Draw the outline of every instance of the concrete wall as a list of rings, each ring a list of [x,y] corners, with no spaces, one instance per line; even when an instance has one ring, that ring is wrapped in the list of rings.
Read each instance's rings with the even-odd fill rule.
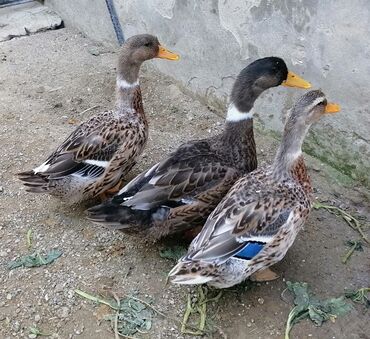
[[[182,58],[180,63],[160,62],[155,63],[159,70],[175,78],[182,85],[206,99],[210,103],[223,107],[237,73],[251,61],[259,57],[273,55],[283,57],[290,68],[312,82],[315,87],[322,88],[329,98],[341,104],[343,109],[335,118],[328,118],[312,129],[306,147],[307,151],[355,178],[369,184],[370,162],[370,92],[369,88],[370,72],[370,45],[369,40],[370,0],[325,0],[207,0],[114,0],[126,37],[145,32],[156,34],[164,45],[180,53]],[[65,20],[66,24],[74,25],[91,38],[104,43],[115,44],[115,37],[104,0],[46,0],[47,4],[55,9]],[[280,87],[265,94],[255,107],[260,123],[267,131],[280,132],[282,127],[282,116],[301,92]]]

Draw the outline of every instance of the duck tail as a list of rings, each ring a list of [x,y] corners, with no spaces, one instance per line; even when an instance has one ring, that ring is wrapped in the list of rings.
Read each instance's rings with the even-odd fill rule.
[[[182,261],[180,260],[176,266],[170,271],[168,275],[172,283],[181,284],[186,284],[193,285],[204,284],[211,281],[213,278],[210,276],[202,275],[201,271],[202,271],[199,267],[200,263],[191,261]]]
[[[31,171],[27,171],[19,173],[17,173],[18,179],[22,181],[25,186],[27,187],[26,191],[34,193],[47,193],[48,191],[48,186],[49,182],[47,177],[37,174],[32,170]]]
[[[90,208],[86,210],[87,219],[95,223],[102,224],[112,229],[120,230],[133,228],[136,227],[144,227],[150,223],[151,215],[151,211],[147,210],[134,210],[129,207],[114,203],[112,200]]]

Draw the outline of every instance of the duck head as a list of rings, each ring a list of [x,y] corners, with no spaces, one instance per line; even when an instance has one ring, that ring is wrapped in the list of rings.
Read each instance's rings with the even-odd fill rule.
[[[160,58],[170,60],[179,60],[179,55],[168,50],[159,43],[157,37],[149,34],[139,34],[131,37],[125,41],[120,50],[117,73],[120,79],[125,81],[130,84],[137,82],[139,69],[143,62],[155,58]]]
[[[333,114],[340,111],[340,105],[333,103],[328,103],[324,93],[320,90],[312,90],[300,97],[292,108],[286,120],[282,141],[275,159],[275,171],[276,173],[282,170],[288,170],[302,154],[302,150],[301,150],[304,139],[311,125],[317,121],[323,116],[329,114]]]
[[[262,92],[272,87],[275,87],[281,85],[289,87],[294,87],[307,89],[311,87],[311,84],[291,71],[289,71],[283,59],[276,57],[266,57],[255,61],[250,64],[241,71],[238,76],[233,87],[231,95],[231,104],[229,109],[228,120],[233,120],[233,115],[235,115],[234,121],[240,120],[243,118],[251,117],[251,115],[247,114],[253,106],[255,101]]]
[[[328,103],[325,94],[320,90],[313,90],[306,93],[299,98],[291,110],[289,115],[287,119],[285,129],[290,129],[297,128],[297,126],[303,126],[308,127],[320,119],[323,115],[332,114],[336,113],[340,111],[340,105],[333,103]]]

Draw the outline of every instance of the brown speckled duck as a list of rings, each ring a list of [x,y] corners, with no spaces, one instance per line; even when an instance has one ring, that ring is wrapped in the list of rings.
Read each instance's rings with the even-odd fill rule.
[[[19,179],[23,181],[29,192],[38,193],[47,193],[70,203],[77,203],[94,197],[114,189],[133,166],[137,157],[141,154],[146,143],[148,135],[148,124],[144,112],[138,77],[140,68],[143,62],[155,58],[161,58],[171,60],[178,60],[179,56],[163,48],[156,37],[146,34],[129,37],[122,47],[119,56],[117,72],[117,102],[114,110],[104,112],[94,116],[77,127],[59,147],[39,166],[32,170],[18,174]]]
[[[318,90],[307,92],[298,100],[287,119],[281,144],[277,152],[273,165],[261,168],[245,176],[237,181],[209,217],[200,233],[192,242],[187,253],[172,270],[169,274],[173,283],[184,284],[201,284],[205,283],[218,288],[226,288],[242,282],[253,274],[265,270],[282,259],[295,240],[297,234],[304,224],[310,212],[312,201],[312,190],[309,176],[306,169],[301,150],[302,143],[311,125],[318,120],[325,114],[338,112],[340,108],[335,104],[328,104],[324,94]]]
[[[255,61],[242,70],[238,76],[232,90],[230,103],[227,114],[225,129],[221,134],[207,139],[191,141],[182,145],[168,157],[148,170],[139,175],[129,183],[110,201],[89,209],[87,218],[94,222],[101,223],[116,229],[131,229],[148,232],[147,237],[154,241],[166,235],[189,230],[199,226],[203,225],[209,215],[239,177],[257,168],[256,150],[253,132],[253,122],[251,110],[255,101],[262,92],[272,87],[282,85],[304,88],[309,88],[310,84],[293,73],[288,71],[286,64],[282,59],[275,57],[268,57]]]

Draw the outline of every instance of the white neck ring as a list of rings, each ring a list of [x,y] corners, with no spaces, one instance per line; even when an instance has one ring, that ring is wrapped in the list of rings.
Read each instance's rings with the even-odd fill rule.
[[[253,114],[250,112],[241,112],[236,108],[234,104],[231,103],[229,106],[227,113],[226,121],[235,122],[251,119],[253,118]]]

